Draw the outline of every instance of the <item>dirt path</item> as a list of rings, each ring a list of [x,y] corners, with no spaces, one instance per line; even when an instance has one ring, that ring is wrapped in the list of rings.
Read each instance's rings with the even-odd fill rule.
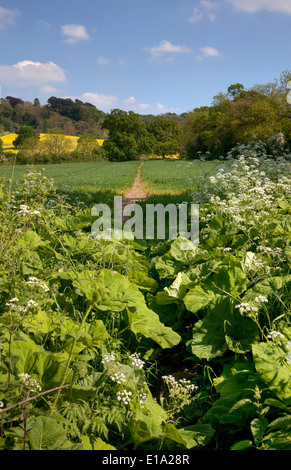
[[[147,196],[145,191],[144,190],[141,179],[141,167],[142,167],[144,163],[141,163],[141,164],[138,169],[138,173],[133,185],[129,192],[124,194],[123,196],[122,207],[122,211],[126,205],[140,201],[144,201],[147,200]],[[123,216],[123,222],[124,222],[130,218],[130,216]]]

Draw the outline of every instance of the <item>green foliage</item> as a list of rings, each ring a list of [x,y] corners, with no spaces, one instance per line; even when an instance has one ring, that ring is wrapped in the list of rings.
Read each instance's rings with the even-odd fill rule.
[[[22,148],[26,146],[30,146],[33,141],[39,141],[39,136],[37,132],[32,127],[28,126],[23,126],[19,129],[17,138],[13,141],[13,144],[16,149]]]
[[[82,154],[82,158],[95,156],[96,158],[101,156],[104,152],[104,150],[98,143],[95,136],[92,134],[83,134],[78,140],[76,151],[76,153],[78,153]]]
[[[158,118],[146,127],[154,143],[153,150],[154,154],[163,156],[167,155],[176,154],[179,152],[180,141],[181,125],[175,121],[162,118]]]
[[[286,81],[290,75],[290,70],[282,74],[279,85],[277,80],[274,84],[257,85],[246,91],[241,83],[229,85],[227,94],[221,93],[215,96],[212,107],[197,108],[189,113],[184,127],[182,141],[188,158],[197,158],[202,153],[206,159],[212,159],[228,153],[237,143],[248,144],[254,137],[267,143],[273,136],[282,132],[286,143],[290,140],[290,128],[291,124],[286,96]]]
[[[1,336],[0,393],[1,447],[16,450],[144,450],[243,450],[252,448],[262,450],[290,450],[291,369],[290,279],[290,156],[269,159],[264,153],[264,146],[244,147],[244,155],[229,159],[214,176],[196,178],[195,196],[200,206],[200,237],[198,246],[184,251],[186,239],[182,237],[166,240],[95,239],[89,231],[95,219],[89,208],[83,209],[73,197],[70,204],[60,197],[49,178],[45,178],[42,171],[30,170],[13,187],[10,180],[2,179],[0,187],[0,328]],[[109,163],[98,165],[101,187],[107,179],[115,193],[117,181],[107,177],[117,169],[132,180],[139,162]],[[78,168],[79,185],[84,185]],[[144,167],[152,168],[152,162],[145,162]]]
[[[131,111],[127,113],[127,112],[118,109],[114,109],[104,120],[102,127],[108,130],[109,134],[108,139],[104,142],[103,146],[109,160],[112,161],[120,161],[133,160],[144,154],[145,155],[149,155],[152,150],[152,144],[148,134],[146,126],[140,117],[135,113]]]

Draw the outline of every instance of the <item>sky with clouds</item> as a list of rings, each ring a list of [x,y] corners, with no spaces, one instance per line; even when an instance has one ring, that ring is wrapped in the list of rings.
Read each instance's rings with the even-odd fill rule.
[[[280,77],[281,72],[291,69],[291,0],[81,0],[51,0],[47,2],[32,0],[0,0],[0,84],[2,98],[11,95],[32,102],[37,96],[44,105],[50,96],[69,97],[91,103],[107,113],[114,108],[135,111],[142,114],[159,114],[167,112],[183,113],[198,107],[211,105],[214,96],[220,92],[226,92],[229,85],[239,82],[247,89],[258,83],[266,83]]]

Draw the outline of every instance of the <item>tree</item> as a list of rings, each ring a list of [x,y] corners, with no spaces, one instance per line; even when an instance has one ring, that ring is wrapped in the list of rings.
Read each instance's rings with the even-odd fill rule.
[[[13,142],[14,147],[17,149],[21,148],[26,145],[26,140],[32,140],[39,141],[40,137],[36,130],[31,127],[27,126],[23,126],[19,128],[18,135],[16,138]]]
[[[123,161],[132,160],[136,159],[138,151],[135,138],[131,135],[128,135],[124,133],[116,132],[113,139],[109,139],[104,142],[103,147],[107,156],[108,160],[113,161]]]
[[[109,160],[119,161],[132,160],[137,158],[143,154],[148,155],[152,152],[152,148],[147,128],[140,116],[132,111],[127,112],[115,108],[104,120],[102,127],[103,128],[108,130],[108,139],[104,142],[103,146]]]
[[[8,96],[5,98],[14,109],[17,104],[22,104],[25,102],[22,99],[10,96]]]
[[[61,115],[66,116],[68,115],[68,111],[74,106],[74,102],[72,99],[68,98],[64,99],[55,97],[56,96],[53,96],[48,99],[48,103],[51,109]]]
[[[69,153],[73,150],[73,145],[72,140],[61,134],[47,134],[42,141],[40,147],[42,152],[48,154],[53,155],[57,157],[60,157]]]
[[[90,156],[99,152],[100,148],[96,138],[93,134],[83,134],[78,140],[76,151],[81,153],[85,155],[89,155]]]
[[[177,122],[173,120],[162,118],[158,118],[148,125],[147,128],[153,142],[153,149],[154,153],[162,156],[171,155],[175,154],[179,152],[180,142],[181,125]]]
[[[0,137],[0,157],[3,153],[3,141]]]
[[[228,87],[228,94],[234,99],[240,96],[244,90],[244,86],[242,84],[238,83],[234,84],[233,84]]]
[[[266,141],[273,136],[282,132],[288,138],[291,126],[287,118],[282,112],[284,108],[281,101],[273,96],[269,96],[254,90],[242,91],[232,100],[216,100],[215,104],[211,107],[195,109],[193,112],[189,113],[183,133],[184,137],[184,145],[188,158],[197,158],[199,152],[205,153],[210,152],[207,158],[215,158],[225,154],[239,142],[246,144],[256,136],[257,139]],[[231,90],[235,93],[235,89],[238,91],[241,87],[236,87]]]

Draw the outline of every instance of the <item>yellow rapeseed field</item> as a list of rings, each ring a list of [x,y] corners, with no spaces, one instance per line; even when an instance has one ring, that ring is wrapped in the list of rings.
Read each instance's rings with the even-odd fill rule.
[[[18,134],[14,133],[12,133],[0,137],[3,142],[3,149],[7,151],[16,151],[13,145],[13,142],[16,138]],[[71,140],[73,145],[75,146],[76,149],[78,138],[80,137],[74,136],[65,135],[66,138]],[[50,134],[40,133],[40,140],[44,140],[48,134],[49,136]],[[104,139],[96,139],[99,145],[102,146],[104,141]]]
[[[13,142],[16,138],[18,134],[14,133],[10,133],[12,134],[5,135],[1,137],[0,138],[2,139],[3,143],[3,149],[7,151],[17,152],[13,145]],[[66,138],[71,140],[72,144],[73,144],[74,148],[76,148],[79,137],[75,136],[73,136],[65,135]],[[179,154],[174,154],[176,155],[169,155],[165,156],[166,159],[179,159]],[[151,154],[150,159],[162,159],[163,157],[158,155],[152,155]],[[40,140],[44,140],[45,139],[47,135],[52,135],[50,134],[40,133]],[[96,139],[99,145],[102,146],[104,141],[104,139]]]

